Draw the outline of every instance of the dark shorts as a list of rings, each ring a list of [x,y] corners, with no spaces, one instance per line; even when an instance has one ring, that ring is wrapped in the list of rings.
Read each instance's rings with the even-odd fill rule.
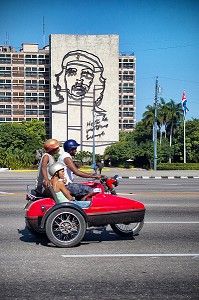
[[[88,194],[93,191],[93,188],[90,187],[82,184],[74,183],[70,183],[67,185],[67,189],[70,191],[71,195],[78,198],[78,197],[82,197]]]

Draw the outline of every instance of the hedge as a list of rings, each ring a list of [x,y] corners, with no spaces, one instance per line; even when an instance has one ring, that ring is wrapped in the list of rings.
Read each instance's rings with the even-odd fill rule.
[[[157,165],[157,170],[199,170],[199,163],[161,163]]]

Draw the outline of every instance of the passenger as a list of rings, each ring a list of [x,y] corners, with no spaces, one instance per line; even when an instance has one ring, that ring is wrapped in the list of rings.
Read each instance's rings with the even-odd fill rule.
[[[65,165],[59,162],[57,162],[50,166],[49,171],[49,172],[52,177],[51,181],[51,185],[53,189],[56,194],[57,198],[60,203],[66,202],[70,202],[79,206],[82,208],[86,208],[89,207],[91,202],[89,201],[76,201],[74,197],[72,197],[69,191],[66,187],[65,185],[64,170]]]
[[[59,202],[66,202],[74,200],[67,188],[66,188],[64,180],[64,164],[60,163],[61,162],[57,162],[53,164],[52,164],[49,169],[49,172],[52,177],[51,180],[51,185],[53,189],[56,194],[57,198]]]
[[[48,171],[49,168],[55,161],[54,155],[59,153],[60,148],[59,147],[59,142],[55,139],[48,139],[44,144],[44,148],[46,152],[46,153],[43,154],[39,164],[38,171],[38,173],[36,181],[36,185],[35,189],[36,193],[40,194],[44,194],[45,189],[50,185],[50,181],[51,177]]]
[[[96,191],[92,188],[88,186],[82,184],[74,183],[73,173],[78,176],[82,177],[83,178],[87,178],[100,179],[101,177],[100,175],[87,173],[82,171],[78,170],[73,161],[72,157],[74,157],[77,151],[77,147],[81,144],[78,144],[75,140],[71,139],[69,139],[64,143],[63,147],[65,152],[59,156],[58,161],[59,162],[63,163],[65,166],[65,177],[67,181],[67,187],[70,192],[72,196],[74,196],[77,200],[80,199],[84,201],[96,194]]]

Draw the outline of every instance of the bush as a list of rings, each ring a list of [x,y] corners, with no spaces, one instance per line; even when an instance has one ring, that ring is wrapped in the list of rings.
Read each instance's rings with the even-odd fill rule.
[[[199,170],[199,163],[160,163],[159,165],[158,163],[157,170]]]

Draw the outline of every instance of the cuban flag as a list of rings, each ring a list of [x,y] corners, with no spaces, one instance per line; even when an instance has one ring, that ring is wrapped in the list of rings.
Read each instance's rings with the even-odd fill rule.
[[[187,112],[188,110],[189,112],[189,110],[186,105],[187,104],[186,95],[185,91],[183,91],[182,98],[182,104],[184,111],[185,115]]]

